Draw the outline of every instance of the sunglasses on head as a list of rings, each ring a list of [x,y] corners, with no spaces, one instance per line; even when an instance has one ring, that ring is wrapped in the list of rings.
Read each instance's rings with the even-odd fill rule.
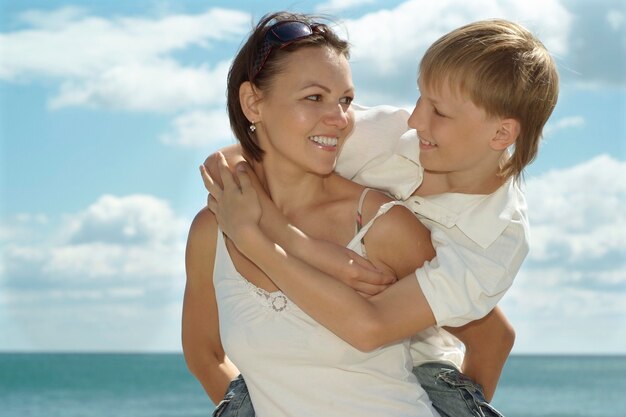
[[[310,25],[306,23],[298,21],[281,21],[271,26],[267,31],[265,35],[263,44],[254,65],[253,75],[250,79],[252,82],[258,76],[271,52],[275,48],[281,49],[291,44],[296,41],[303,39],[320,32],[320,27],[316,24]]]

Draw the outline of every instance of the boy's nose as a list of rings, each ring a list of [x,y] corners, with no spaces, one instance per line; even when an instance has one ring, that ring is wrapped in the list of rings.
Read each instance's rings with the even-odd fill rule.
[[[424,129],[423,106],[421,102],[421,98],[417,100],[415,107],[408,120],[408,126],[419,131]]]

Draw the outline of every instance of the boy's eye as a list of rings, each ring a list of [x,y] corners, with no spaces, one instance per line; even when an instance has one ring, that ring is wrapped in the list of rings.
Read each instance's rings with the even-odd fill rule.
[[[433,107],[433,111],[435,114],[436,115],[441,117],[445,117],[445,115],[440,112],[436,107]]]

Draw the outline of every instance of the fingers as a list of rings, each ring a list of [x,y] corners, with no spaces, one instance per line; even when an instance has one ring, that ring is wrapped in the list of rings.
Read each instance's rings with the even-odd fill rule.
[[[350,259],[351,267],[354,268],[353,272],[354,280],[360,282],[373,285],[390,285],[397,281],[397,277],[390,271],[382,271],[378,269],[368,260],[354,253],[350,253]]]
[[[209,209],[212,213],[217,215],[218,207],[219,209],[218,205],[217,200],[211,195],[210,194],[207,200],[207,205]]]
[[[227,162],[224,156],[221,152],[218,152],[218,167],[220,174],[222,178],[223,188],[224,191],[230,190],[239,189],[239,185],[235,181],[233,175],[230,170]]]
[[[381,285],[389,286],[398,281],[398,277],[393,274],[389,272],[385,272],[377,271],[378,272],[375,277],[376,281],[376,284]]]
[[[236,168],[238,172],[245,172],[249,181],[249,186],[256,191],[256,194],[264,209],[271,205],[272,207],[274,204],[268,194],[266,190],[262,184],[259,178],[251,166],[246,162],[239,162]]]
[[[246,167],[247,164],[243,163],[238,163],[236,167],[236,173],[240,188],[244,191],[247,189],[252,187],[251,180]]]
[[[387,289],[390,285],[377,285],[361,282],[354,284],[354,289],[359,293],[364,296],[373,296],[378,294],[382,292]]]
[[[205,187],[210,194],[215,195],[221,195],[222,190],[219,185],[215,182],[203,164],[199,168],[201,173],[202,179]]]

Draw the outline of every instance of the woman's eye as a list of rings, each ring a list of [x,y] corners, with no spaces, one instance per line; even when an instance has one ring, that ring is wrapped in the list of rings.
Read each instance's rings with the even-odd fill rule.
[[[310,95],[306,97],[307,100],[314,101],[320,101],[321,99],[321,95],[317,94],[313,95]]]
[[[349,96],[345,96],[347,97],[344,97],[340,100],[341,104],[349,105],[353,102],[354,98]]]

